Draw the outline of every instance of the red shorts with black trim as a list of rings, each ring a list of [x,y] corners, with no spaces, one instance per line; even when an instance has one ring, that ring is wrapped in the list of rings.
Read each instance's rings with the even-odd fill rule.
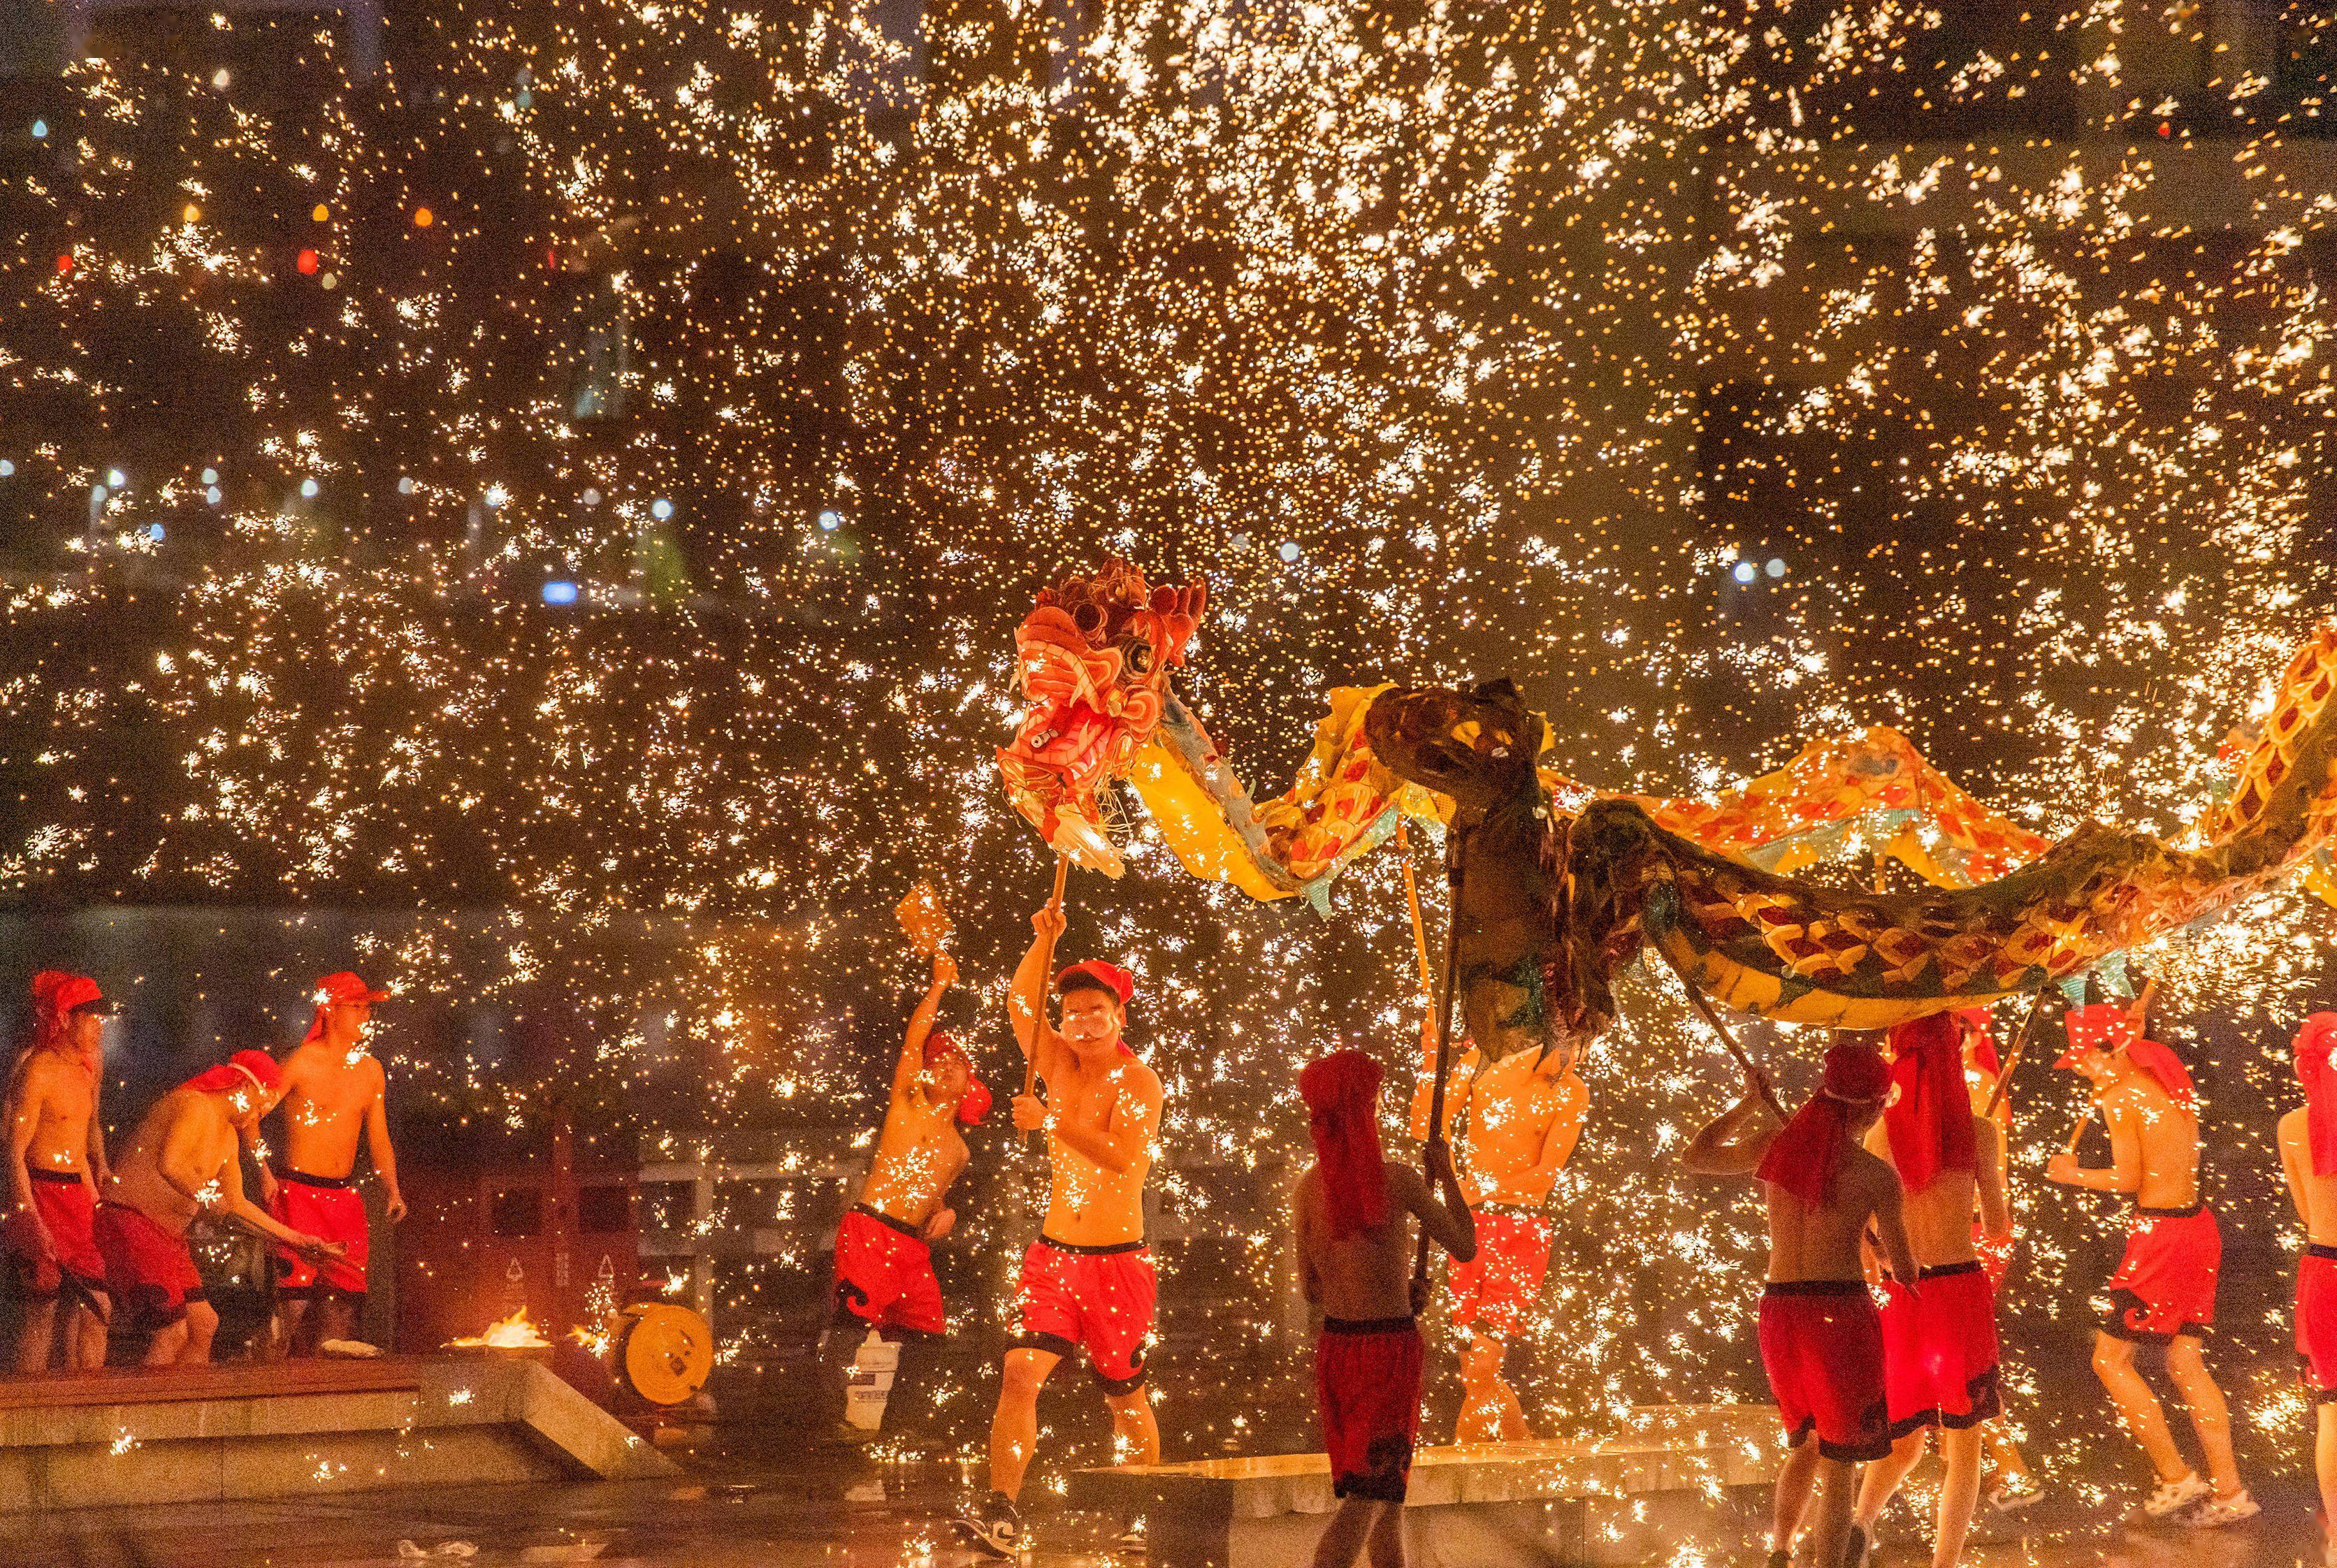
[[[1921,1427],[1969,1428],[2000,1414],[1999,1345],[1994,1316],[1994,1297],[1981,1262],[1976,1260],[1921,1270],[1918,1291],[1892,1283],[1880,1314],[1883,1347],[1887,1417],[1893,1439]]]
[[[1761,1300],[1758,1334],[1761,1357],[1790,1442],[1796,1446],[1814,1431],[1823,1457],[1843,1461],[1873,1461],[1890,1451],[1882,1330],[1877,1310],[1864,1283],[1857,1281],[1795,1281],[1768,1283]]]
[[[5,1228],[6,1248],[15,1272],[20,1296],[30,1302],[54,1300],[69,1288],[83,1300],[104,1288],[104,1265],[93,1236],[95,1205],[91,1185],[81,1174],[29,1168],[34,1208],[50,1237],[50,1251],[43,1252],[34,1234],[33,1214],[21,1209],[10,1211]]]
[[[2319,1403],[2337,1401],[2337,1247],[2312,1242],[2300,1262],[2296,1293],[2295,1332],[2300,1379]]]
[[[913,1225],[865,1205],[856,1205],[840,1222],[836,1250],[835,1300],[837,1310],[878,1329],[895,1329],[937,1336],[947,1331],[945,1310],[928,1245]]]
[[[1093,1373],[1110,1394],[1127,1394],[1143,1386],[1147,1343],[1152,1327],[1158,1282],[1149,1249],[1139,1241],[1096,1248],[1058,1242],[1043,1236],[1026,1250],[1020,1285],[1019,1328],[1012,1347],[1042,1349],[1065,1357],[1084,1347]]]
[[[1403,1501],[1420,1425],[1423,1344],[1413,1319],[1346,1320],[1325,1318],[1317,1342],[1315,1364],[1318,1409],[1336,1496]]]
[[[1540,1213],[1483,1207],[1473,1211],[1477,1251],[1469,1262],[1452,1261],[1448,1271],[1452,1326],[1502,1341],[1514,1338],[1521,1320],[1533,1310],[1541,1292],[1552,1249],[1553,1229],[1550,1219]]]
[[[297,1231],[341,1244],[347,1250],[341,1259],[318,1261],[301,1256],[278,1242],[272,1248],[279,1294],[295,1298],[311,1298],[327,1292],[359,1298],[366,1294],[368,1251],[368,1223],[363,1199],[347,1178],[337,1180],[286,1170],[277,1172],[279,1186],[269,1209],[273,1218]]]
[[[2164,1345],[2178,1334],[2204,1338],[2212,1330],[2222,1250],[2220,1229],[2215,1214],[2203,1204],[2181,1210],[2136,1209],[2124,1257],[2105,1288],[2112,1301],[2100,1328],[2113,1338]]]
[[[103,1261],[105,1283],[119,1313],[128,1312],[128,1327],[149,1330],[163,1329],[182,1320],[189,1302],[205,1300],[205,1290],[184,1236],[171,1233],[141,1212],[121,1203],[100,1203],[93,1224],[94,1241]]]

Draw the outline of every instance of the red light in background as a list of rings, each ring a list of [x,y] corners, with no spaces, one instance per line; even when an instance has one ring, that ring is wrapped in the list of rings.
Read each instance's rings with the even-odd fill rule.
[[[318,251],[313,248],[305,248],[298,252],[296,261],[297,269],[304,275],[313,275],[318,270],[320,260]]]
[[[60,276],[71,273],[75,264],[73,255],[69,252],[60,254],[56,259],[56,271]]]

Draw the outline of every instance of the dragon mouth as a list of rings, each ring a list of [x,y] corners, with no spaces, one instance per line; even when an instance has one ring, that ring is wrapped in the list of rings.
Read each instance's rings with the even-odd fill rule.
[[[1037,706],[1025,716],[1012,744],[997,755],[1010,802],[1053,848],[1083,868],[1117,877],[1124,868],[1123,856],[1103,824],[1096,795],[1115,756],[1115,743],[1128,736],[1128,726],[1078,699]]]

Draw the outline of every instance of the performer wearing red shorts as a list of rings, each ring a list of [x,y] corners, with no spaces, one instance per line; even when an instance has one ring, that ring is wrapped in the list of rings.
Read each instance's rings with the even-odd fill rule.
[[[1748,1067],[1744,1097],[1696,1135],[1681,1157],[1698,1174],[1759,1177],[1767,1196],[1771,1252],[1759,1320],[1760,1351],[1792,1447],[1777,1480],[1772,1531],[1771,1568],[1785,1568],[1815,1487],[1819,1507],[1811,1533],[1816,1563],[1843,1563],[1852,1534],[1851,1466],[1890,1453],[1882,1329],[1861,1269],[1860,1239],[1871,1222],[1881,1238],[1886,1264],[1899,1280],[1914,1280],[1918,1273],[1902,1216],[1902,1184],[1889,1165],[1859,1145],[1881,1112],[1890,1070],[1871,1042],[1845,1036],[1827,1053],[1820,1090],[1782,1126],[1770,1108],[1765,1079]]]
[[[2236,1471],[2226,1401],[2205,1368],[2201,1343],[2212,1326],[2222,1242],[2215,1217],[2199,1200],[2199,1109],[2189,1076],[2169,1047],[2142,1037],[2132,1014],[2114,1002],[2092,1002],[2070,1009],[2064,1019],[2070,1047],[2055,1065],[2078,1071],[2093,1084],[2114,1153],[2110,1167],[2081,1168],[2074,1150],[2055,1155],[2046,1167],[2047,1179],[2094,1190],[2132,1193],[2137,1204],[2125,1256],[2107,1287],[2110,1306],[2095,1340],[2094,1368],[2156,1470],[2158,1484],[2139,1506],[2143,1514],[2203,1528],[2222,1527],[2259,1512]],[[2210,1472],[2205,1480],[2183,1458],[2158,1400],[2133,1363],[2136,1342],[2164,1345],[2169,1376],[2183,1396]]]
[[[208,1303],[184,1237],[197,1213],[208,1213],[328,1261],[341,1255],[337,1244],[291,1230],[247,1200],[242,1191],[238,1145],[275,1103],[281,1088],[278,1064],[262,1053],[247,1049],[171,1090],[145,1115],[110,1175],[93,1225],[110,1292],[130,1327],[152,1333],[145,1361],[149,1366],[207,1362],[219,1318]]]
[[[1903,1184],[1903,1220],[1921,1273],[1914,1289],[1893,1280],[1881,1314],[1885,1359],[1886,1409],[1893,1442],[1890,1455],[1867,1467],[1853,1517],[1853,1560],[1856,1562],[1883,1508],[1923,1452],[1927,1429],[1938,1427],[1945,1473],[1939,1495],[1933,1565],[1946,1568],[1959,1561],[1979,1497],[1982,1425],[2001,1410],[1993,1292],[1971,1239],[1975,1222],[1991,1237],[2002,1239],[2010,1232],[1998,1125],[1974,1112],[1965,1081],[1961,1024],[1951,1015],[1934,1015],[1902,1024],[1890,1031],[1893,1094],[1880,1125],[1867,1135],[1866,1147],[1887,1159]]]
[[[2337,1013],[2319,1012],[2305,1018],[2293,1042],[2295,1071],[2304,1092],[2306,1105],[2283,1115],[2277,1136],[2286,1183],[2309,1244],[2300,1263],[2296,1292],[2295,1339],[2301,1378],[2314,1402],[2316,1476],[2322,1504],[2324,1568],[2337,1568]]]
[[[1414,1171],[1384,1164],[1378,1138],[1380,1067],[1364,1052],[1342,1049],[1311,1063],[1298,1076],[1317,1162],[1302,1176],[1294,1193],[1293,1214],[1302,1291],[1323,1316],[1315,1356],[1318,1409],[1339,1507],[1318,1542],[1314,1568],[1349,1568],[1368,1543],[1374,1568],[1400,1568],[1404,1560],[1402,1509],[1419,1427],[1423,1344],[1412,1313],[1410,1273],[1413,1250],[1410,1215],[1460,1263],[1471,1259],[1475,1227],[1453,1172],[1449,1146],[1441,1138],[1429,1141],[1427,1163],[1442,1201]]]
[[[93,1239],[94,1193],[109,1174],[98,1111],[103,1016],[112,1010],[91,978],[44,969],[33,981],[34,1041],[16,1065],[8,1090],[10,1206],[5,1227],[7,1251],[15,1273],[22,1318],[15,1362],[18,1374],[31,1376],[49,1370],[53,1342],[60,1340],[67,1369],[103,1367],[111,1306]],[[64,1325],[57,1322],[60,1300],[72,1299]]]
[[[935,953],[930,989],[912,1013],[892,1080],[886,1111],[869,1172],[856,1204],[838,1225],[834,1300],[838,1316],[855,1327],[897,1339],[902,1334],[940,1335],[948,1329],[944,1306],[932,1261],[931,1243],[949,1232],[956,1217],[944,1199],[970,1157],[958,1126],[977,1124],[990,1108],[991,1094],[973,1075],[970,1059],[952,1037],[933,1028],[942,998],[958,973],[949,954]],[[872,1427],[846,1433],[856,1440],[875,1436]]]
[[[1004,1556],[1018,1551],[1024,1534],[1014,1505],[1037,1443],[1037,1393],[1052,1368],[1076,1349],[1084,1349],[1111,1412],[1119,1456],[1129,1462],[1157,1463],[1160,1443],[1143,1371],[1155,1295],[1154,1266],[1144,1241],[1142,1196],[1164,1103],[1160,1081],[1121,1040],[1134,980],[1117,966],[1094,960],[1072,965],[1053,977],[1061,1024],[1049,1024],[1046,1000],[1054,948],[1066,925],[1061,910],[1051,902],[1032,917],[1035,937],[1009,989],[1010,1016],[1017,1039],[1045,1092],[1015,1096],[1013,1124],[1023,1132],[1046,1129],[1051,1193],[1041,1236],[1026,1251],[1022,1279],[1019,1334],[1006,1355],[989,1449],[990,1494],[960,1522],[981,1546]]]
[[[1464,1040],[1447,1098],[1443,1135],[1460,1124],[1467,1132],[1464,1186],[1474,1210],[1478,1252],[1472,1262],[1452,1262],[1448,1272],[1453,1328],[1471,1336],[1459,1362],[1464,1393],[1455,1431],[1455,1442],[1525,1441],[1534,1437],[1514,1389],[1502,1375],[1506,1350],[1536,1309],[1550,1261],[1554,1230],[1543,1208],[1579,1138],[1588,1108],[1588,1090],[1575,1069],[1571,1045],[1521,1050],[1488,1065],[1473,1044]],[[1433,1021],[1423,1025],[1421,1075],[1411,1112],[1413,1135],[1426,1138],[1436,1059]]]

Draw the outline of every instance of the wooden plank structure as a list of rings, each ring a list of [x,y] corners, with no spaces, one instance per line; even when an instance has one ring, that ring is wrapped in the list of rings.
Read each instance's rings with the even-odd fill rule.
[[[1684,1540],[1731,1536],[1727,1493],[1773,1484],[1784,1455],[1782,1430],[1771,1406],[1657,1406],[1634,1410],[1598,1435],[1522,1443],[1425,1448],[1415,1456],[1405,1509],[1414,1560],[1429,1568],[1529,1568],[1639,1562],[1664,1555]],[[1082,1471],[1071,1479],[1071,1505],[1144,1516],[1152,1568],[1260,1568],[1307,1561],[1327,1514],[1336,1508],[1325,1455],[1305,1454]]]
[[[0,1514],[54,1509],[256,1498],[406,1485],[660,1476],[675,1473],[669,1460],[532,1358],[487,1352],[358,1361],[112,1370],[29,1380],[0,1387]]]

